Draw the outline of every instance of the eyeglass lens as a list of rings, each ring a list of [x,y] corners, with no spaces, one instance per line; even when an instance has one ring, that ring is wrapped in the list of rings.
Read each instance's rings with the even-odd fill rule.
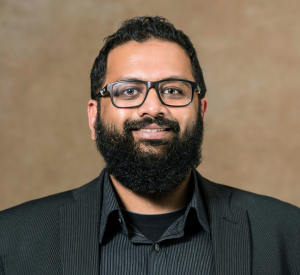
[[[137,82],[125,82],[115,83],[112,89],[113,100],[115,105],[119,107],[131,107],[139,105],[143,102],[146,94],[147,88],[145,83]],[[159,83],[158,90],[161,100],[166,104],[176,106],[186,105],[190,103],[192,94],[192,85],[188,82],[177,80],[172,80],[170,81],[164,81]]]

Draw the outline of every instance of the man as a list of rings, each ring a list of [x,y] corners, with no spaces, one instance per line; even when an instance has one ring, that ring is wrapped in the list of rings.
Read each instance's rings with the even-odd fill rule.
[[[98,178],[77,189],[27,203],[0,213],[0,274],[170,274],[295,274],[300,274],[300,212],[298,208],[271,198],[257,195],[226,186],[215,184],[202,177],[195,169],[201,161],[201,146],[203,135],[203,119],[209,105],[205,97],[206,89],[196,53],[188,37],[164,19],[159,17],[139,17],[124,22],[118,31],[107,38],[104,46],[95,61],[91,74],[91,99],[88,104],[88,113],[91,136],[105,160],[107,165]]]

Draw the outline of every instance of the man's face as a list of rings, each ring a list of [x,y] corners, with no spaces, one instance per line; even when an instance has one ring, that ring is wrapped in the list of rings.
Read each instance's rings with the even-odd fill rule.
[[[108,56],[106,77],[104,86],[109,83],[127,79],[138,79],[146,81],[156,81],[169,78],[179,78],[194,81],[194,79],[189,58],[185,52],[178,44],[174,43],[155,40],[151,40],[143,43],[139,43],[132,41],[117,47],[110,52]],[[199,105],[198,96],[194,96],[194,100],[189,106],[183,107],[170,107],[163,105],[158,98],[155,90],[151,89],[148,94],[147,98],[143,105],[137,108],[124,109],[113,106],[109,96],[101,98],[101,102],[100,115],[105,124],[112,126],[117,130],[121,132],[123,131],[124,122],[128,119],[135,120],[140,120],[146,117],[152,117],[161,116],[170,119],[176,119],[180,125],[181,133],[186,129],[187,125],[195,120],[197,116]],[[133,131],[133,135],[136,140],[141,138],[154,139],[168,138],[172,135],[172,131],[149,132],[141,131]],[[207,100],[202,98],[202,111],[205,112],[207,107]],[[92,137],[95,141],[95,134],[91,126]],[[156,125],[149,125],[149,128],[160,128]],[[92,106],[96,107],[96,103],[92,102]],[[95,117],[93,117],[93,125]]]
[[[155,90],[150,88],[147,98],[142,106],[134,108],[117,108],[112,104],[109,96],[101,97],[100,116],[96,124],[101,120],[101,130],[106,131],[106,135],[110,135],[115,138],[119,135],[124,137],[129,130],[133,141],[132,146],[138,146],[139,154],[147,153],[150,158],[155,154],[160,155],[169,153],[168,141],[173,142],[174,154],[179,150],[174,144],[178,144],[181,137],[185,139],[190,136],[189,130],[194,131],[196,123],[199,123],[199,116],[203,115],[207,108],[207,99],[202,99],[201,110],[199,111],[200,103],[197,95],[195,93],[193,102],[189,105],[184,107],[169,107],[162,104],[159,99]],[[106,77],[104,85],[121,80],[135,79],[147,81],[156,81],[171,78],[187,79],[194,82],[192,72],[190,59],[182,48],[177,43],[166,42],[155,40],[151,40],[143,43],[139,43],[132,41],[117,47],[110,52],[108,56]],[[88,110],[90,126],[92,133],[92,139],[96,140],[97,134],[94,128],[97,116],[97,103],[91,99]],[[126,126],[146,121],[145,125],[126,129]],[[167,131],[153,131],[153,129],[160,129],[168,127]],[[160,165],[157,164],[156,171],[158,171]],[[199,144],[203,137],[199,137],[199,142]],[[133,155],[132,159],[137,159]],[[190,143],[186,140],[186,144]],[[112,147],[111,143],[108,147]]]

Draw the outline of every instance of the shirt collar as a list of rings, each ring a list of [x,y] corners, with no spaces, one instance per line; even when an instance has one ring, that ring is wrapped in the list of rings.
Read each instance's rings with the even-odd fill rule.
[[[199,222],[206,232],[210,235],[210,229],[208,220],[207,216],[207,212],[205,207],[204,204],[203,199],[200,192],[199,185],[200,184],[197,179],[196,174],[196,172],[193,168],[191,175],[191,182],[194,186],[194,190],[192,198],[189,204],[185,213],[185,221],[190,210],[191,209],[195,209],[197,216]]]
[[[109,176],[109,173],[106,171],[104,178],[103,191],[103,198],[101,211],[100,226],[100,231],[99,240],[101,244],[103,239],[103,238],[107,225],[108,219],[111,213],[115,211],[119,213],[119,218],[123,220],[121,221],[124,222],[117,199],[113,190]]]
[[[109,173],[106,171],[104,178],[103,197],[103,202],[101,210],[100,229],[99,241],[102,243],[103,238],[110,214],[113,212],[118,212],[119,220],[123,226],[122,226],[126,232],[126,228],[124,219],[122,214],[109,177]],[[194,209],[196,212],[198,221],[204,229],[210,236],[210,229],[206,211],[201,194],[199,188],[199,184],[197,179],[195,170],[193,168],[191,175],[191,183],[194,187],[193,195],[191,200],[187,207],[186,211],[184,215],[185,217],[181,221],[181,227],[184,228],[186,221],[191,209]]]

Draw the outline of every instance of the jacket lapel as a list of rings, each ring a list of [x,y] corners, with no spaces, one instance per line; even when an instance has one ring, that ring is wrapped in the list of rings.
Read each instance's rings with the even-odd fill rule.
[[[198,174],[198,179],[202,182],[203,194],[207,207],[210,223],[216,270],[216,275],[246,275],[251,274],[251,251],[250,228],[247,212],[246,210],[232,205],[230,203],[231,189],[226,187],[212,183],[206,183],[207,180],[203,178]]]
[[[67,205],[62,206],[60,210],[60,233],[61,239],[60,241],[63,275],[82,275],[86,274],[91,275],[99,275],[99,261],[100,257],[99,252],[99,235],[100,209],[102,197],[101,188],[99,188],[99,182],[101,187],[103,180],[103,175],[100,176],[97,181],[92,182],[89,184],[73,191],[74,201]]]
[[[231,275],[250,274],[251,270],[251,248],[249,228],[247,214],[245,210],[232,208],[230,213],[226,213],[228,209],[224,204],[219,202],[219,208],[216,201],[211,214],[211,221],[212,239],[213,243],[216,267],[216,274],[224,275],[226,274]]]

